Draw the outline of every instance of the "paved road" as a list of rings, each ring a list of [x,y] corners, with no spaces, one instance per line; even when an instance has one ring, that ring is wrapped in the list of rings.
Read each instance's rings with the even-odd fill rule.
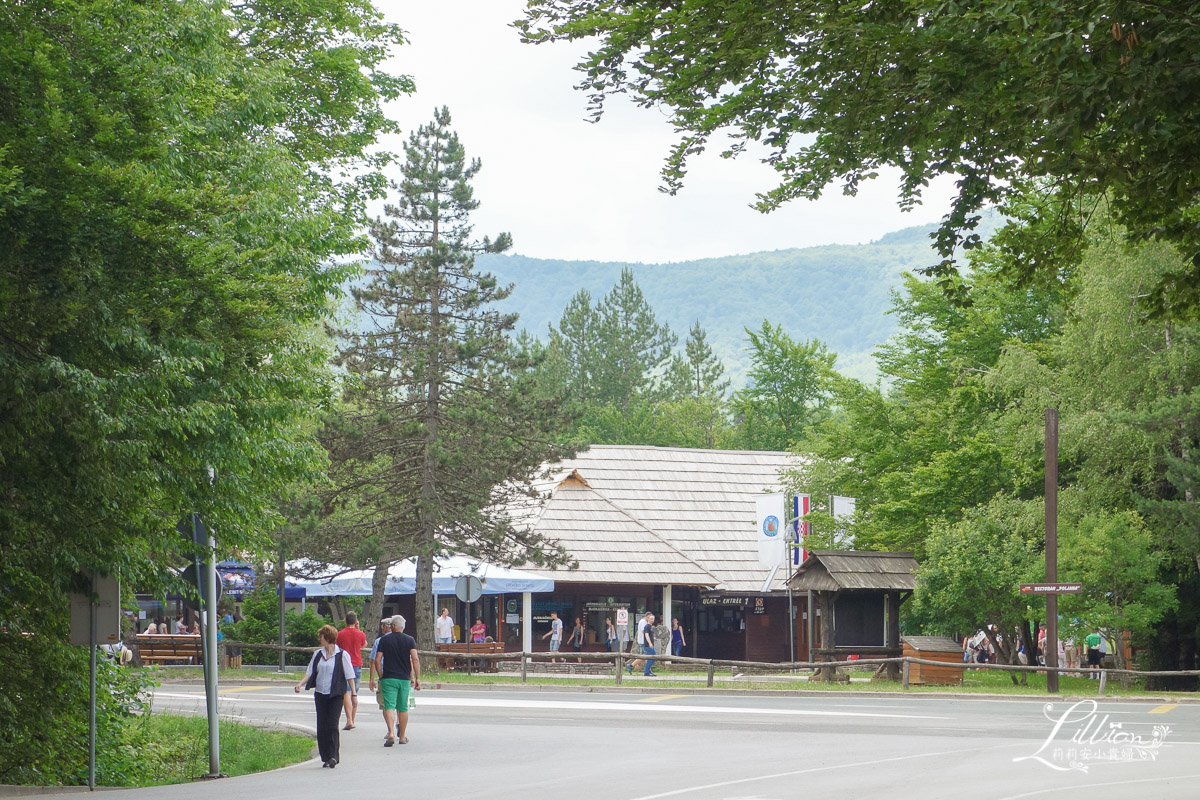
[[[644,694],[631,691],[582,692],[460,689],[421,691],[410,724],[408,745],[382,748],[383,725],[372,704],[363,705],[357,730],[342,733],[342,764],[332,772],[315,760],[271,773],[192,785],[106,792],[106,798],[197,800],[218,794],[225,800],[316,797],[335,791],[339,798],[448,796],[452,798],[610,800],[763,800],[808,797],[959,798],[1200,798],[1200,706],[1107,701],[1098,704],[979,698],[830,696],[781,697]],[[220,710],[231,717],[313,726],[312,699],[292,694],[286,686],[223,687]],[[203,687],[175,685],[159,688],[154,706],[184,713],[203,713]]]

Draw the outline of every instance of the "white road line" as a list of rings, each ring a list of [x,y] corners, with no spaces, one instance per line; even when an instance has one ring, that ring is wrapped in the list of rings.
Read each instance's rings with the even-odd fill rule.
[[[1058,787],[1051,789],[1043,789],[1017,795],[1008,795],[1001,800],[1017,800],[1045,794],[1052,792],[1056,794],[1065,792],[1069,793],[1073,788],[1084,792],[1089,796],[1093,795],[1096,789],[1106,787],[1153,783],[1161,783],[1165,781],[1175,782],[1195,778],[1200,778],[1199,774],[1180,776],[1176,775],[1151,778],[1117,781],[1109,781],[1097,783],[1093,782],[1082,783],[1071,787]]]
[[[656,800],[663,798],[759,781],[786,778],[802,775],[846,769],[854,769],[889,763],[906,761],[922,758],[956,755],[1010,747],[1015,745],[1003,745],[992,747],[963,749],[896,757],[869,761],[819,767],[766,775],[756,776],[684,788],[656,794],[637,797],[630,800]]]
[[[649,714],[669,713],[682,714],[753,715],[805,717],[832,717],[876,719],[921,720],[953,720],[953,717],[931,715],[765,708],[737,708],[733,707],[606,702],[555,701],[473,697],[443,697],[422,694],[419,703],[423,706],[476,709],[485,708],[560,711],[566,710],[593,713],[600,711],[613,711]],[[251,696],[239,695],[235,698],[220,698],[230,703],[243,704],[278,702],[274,698],[287,700],[311,702],[307,697],[293,695]],[[192,694],[156,693],[156,697],[202,700],[203,696]]]

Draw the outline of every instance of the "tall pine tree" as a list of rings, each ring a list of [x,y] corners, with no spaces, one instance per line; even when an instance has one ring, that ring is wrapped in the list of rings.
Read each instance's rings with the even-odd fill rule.
[[[627,409],[634,398],[652,392],[656,381],[668,363],[677,339],[666,324],[659,324],[650,305],[634,280],[632,270],[624,268],[618,282],[601,301],[598,310],[600,318],[600,353],[596,366],[598,372],[596,399],[602,402],[615,404],[622,409]]]
[[[725,366],[713,352],[706,339],[706,334],[698,319],[691,329],[685,344],[684,357],[677,354],[672,358],[668,381],[670,393],[674,398],[723,399],[731,383],[725,376]]]
[[[568,556],[555,544],[516,528],[488,510],[531,493],[530,485],[542,462],[564,454],[554,443],[564,425],[557,399],[529,384],[538,378],[528,358],[509,341],[516,319],[493,308],[510,290],[473,268],[476,253],[504,251],[510,244],[509,235],[474,242],[468,215],[478,206],[470,182],[480,168],[479,160],[469,160],[451,125],[450,113],[445,107],[408,139],[401,180],[391,186],[399,197],[371,227],[374,260],[365,285],[353,293],[371,328],[348,336],[341,362],[357,377],[356,402],[364,411],[358,449],[381,468],[371,470],[378,494],[390,496],[386,519],[371,519],[373,530],[383,531],[377,572],[400,558],[417,554],[416,621],[408,630],[424,643],[433,641],[432,570],[436,554],[449,550],[505,563],[563,564]]]

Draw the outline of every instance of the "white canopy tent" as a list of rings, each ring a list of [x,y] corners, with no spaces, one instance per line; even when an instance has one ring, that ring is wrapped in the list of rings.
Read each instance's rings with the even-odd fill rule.
[[[459,555],[451,555],[437,558],[434,566],[433,591],[434,595],[450,595],[455,593],[455,585],[460,577],[472,575],[480,579],[484,595],[542,592],[554,591],[554,580],[537,573],[498,566]],[[372,594],[372,582],[374,571],[370,569],[346,571],[333,564],[320,569],[325,577],[299,577],[313,574],[313,563],[304,560],[288,562],[288,574],[298,587],[305,588],[308,597],[368,596]],[[408,559],[391,565],[384,591],[384,595],[407,595],[416,593],[416,559]]]

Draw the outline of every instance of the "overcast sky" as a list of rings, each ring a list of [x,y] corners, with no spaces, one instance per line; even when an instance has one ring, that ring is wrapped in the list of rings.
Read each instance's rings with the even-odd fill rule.
[[[748,155],[725,161],[713,151],[693,161],[685,188],[674,197],[659,193],[659,169],[676,137],[662,113],[620,101],[611,103],[600,124],[586,122],[586,95],[572,88],[579,76],[572,68],[585,46],[563,43],[536,46],[523,44],[508,23],[522,15],[523,0],[377,0],[387,17],[408,31],[409,44],[397,49],[390,69],[413,76],[418,90],[388,108],[407,133],[431,119],[434,108],[446,104],[469,156],[481,158],[483,167],[474,184],[481,205],[474,217],[477,236],[510,232],[515,240],[511,252],[542,258],[658,263],[815,245],[864,243],[906,226],[936,221],[944,214],[953,188],[949,180],[933,184],[922,206],[906,214],[896,207],[898,173],[883,174],[850,199],[835,185],[817,202],[795,202],[766,216],[750,208],[755,192],[774,186],[774,172]],[[387,144],[399,151],[400,141]]]

